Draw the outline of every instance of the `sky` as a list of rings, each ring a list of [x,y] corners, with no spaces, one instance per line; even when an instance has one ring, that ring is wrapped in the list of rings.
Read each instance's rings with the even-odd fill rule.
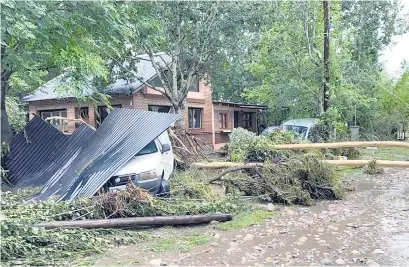
[[[409,33],[398,36],[394,36],[392,40],[393,40],[393,44],[392,44],[383,51],[383,55],[381,58],[381,62],[383,62],[385,67],[386,72],[393,77],[399,77],[401,68],[400,70],[402,60],[405,59],[409,62]],[[409,12],[409,0],[401,0],[401,3],[404,5],[403,12]]]

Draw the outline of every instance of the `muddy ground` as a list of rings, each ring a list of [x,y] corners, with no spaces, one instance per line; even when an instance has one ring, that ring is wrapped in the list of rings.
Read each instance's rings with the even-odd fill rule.
[[[94,265],[200,265],[217,266],[305,265],[367,265],[371,266],[386,265],[409,265],[409,170],[386,169],[384,174],[371,176],[360,174],[348,176],[349,181],[355,190],[348,193],[343,201],[322,201],[311,207],[295,207],[275,206],[281,213],[266,220],[261,224],[242,229],[227,231],[216,230],[215,225],[202,226],[190,228],[161,230],[176,236],[192,232],[200,232],[209,238],[206,244],[192,247],[188,252],[169,251],[165,252],[151,252],[144,249],[145,244],[118,247],[95,259]]]

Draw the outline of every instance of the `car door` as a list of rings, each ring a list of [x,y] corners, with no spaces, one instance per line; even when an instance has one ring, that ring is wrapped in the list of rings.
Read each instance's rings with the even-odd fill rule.
[[[164,180],[168,180],[169,177],[173,170],[174,164],[174,157],[170,140],[170,139],[166,130],[165,132],[160,135],[157,139],[162,153],[161,160],[161,164],[163,165],[164,173]],[[162,146],[163,144],[167,144],[170,146],[170,150],[165,152],[162,151]]]

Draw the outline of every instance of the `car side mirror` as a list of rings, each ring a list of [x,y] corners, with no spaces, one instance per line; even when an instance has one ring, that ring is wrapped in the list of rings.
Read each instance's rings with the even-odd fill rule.
[[[162,154],[171,150],[171,146],[168,144],[162,144]]]

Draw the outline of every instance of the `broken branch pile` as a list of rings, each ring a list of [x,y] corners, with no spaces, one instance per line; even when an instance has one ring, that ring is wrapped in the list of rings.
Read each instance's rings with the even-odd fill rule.
[[[219,175],[209,180],[212,183],[219,182],[223,183],[226,187],[233,187],[248,196],[259,196],[264,200],[292,204],[311,205],[314,199],[339,199],[342,195],[342,191],[336,177],[335,170],[332,166],[322,161],[322,156],[317,153],[308,153],[303,155],[299,155],[291,158],[284,163],[276,164],[267,161],[264,165],[246,165],[225,170]],[[233,174],[231,172],[242,171],[244,168],[245,172],[240,174]]]

